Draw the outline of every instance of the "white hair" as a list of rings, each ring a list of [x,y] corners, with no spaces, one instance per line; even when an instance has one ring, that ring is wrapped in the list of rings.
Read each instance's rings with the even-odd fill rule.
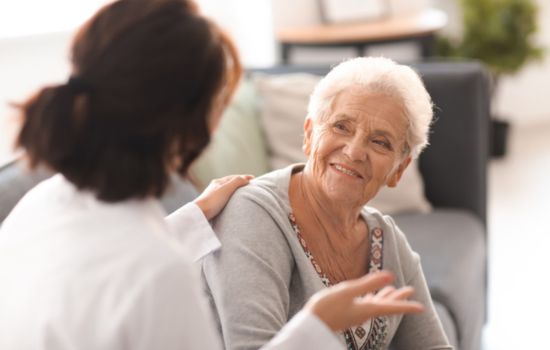
[[[324,115],[328,112],[334,97],[346,89],[357,87],[372,93],[380,93],[398,98],[403,104],[408,122],[408,128],[406,144],[412,157],[416,158],[427,145],[429,129],[433,116],[432,104],[431,99],[420,77],[414,70],[407,66],[398,64],[390,59],[379,57],[360,57],[344,61],[333,68],[316,86],[310,98],[308,109],[308,116],[315,120]]]

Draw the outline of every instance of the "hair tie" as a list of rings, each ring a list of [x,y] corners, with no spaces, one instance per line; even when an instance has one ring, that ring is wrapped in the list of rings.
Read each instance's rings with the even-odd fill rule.
[[[93,86],[85,80],[83,78],[76,76],[71,76],[68,81],[67,80],[66,86],[76,93],[88,93],[93,91]]]

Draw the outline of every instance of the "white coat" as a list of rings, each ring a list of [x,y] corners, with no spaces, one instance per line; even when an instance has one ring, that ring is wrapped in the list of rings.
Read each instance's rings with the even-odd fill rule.
[[[110,350],[119,349],[148,350],[195,349],[217,350],[222,348],[206,299],[202,293],[199,275],[194,261],[219,247],[219,243],[208,222],[196,205],[189,203],[167,218],[158,201],[154,199],[132,200],[111,204],[99,201],[90,193],[78,190],[59,174],[35,187],[19,202],[0,229],[0,349],[35,350],[95,349]],[[315,316],[301,311],[264,349],[339,349],[343,347],[334,334]]]

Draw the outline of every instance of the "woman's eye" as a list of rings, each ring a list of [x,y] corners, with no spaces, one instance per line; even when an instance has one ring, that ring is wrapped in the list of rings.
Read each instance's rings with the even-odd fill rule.
[[[391,150],[391,144],[389,142],[382,140],[374,140],[373,142],[376,144],[381,146],[389,150]]]
[[[348,130],[347,126],[343,123],[339,122],[337,122],[334,124],[334,128],[340,131],[344,131],[344,132],[348,131]]]

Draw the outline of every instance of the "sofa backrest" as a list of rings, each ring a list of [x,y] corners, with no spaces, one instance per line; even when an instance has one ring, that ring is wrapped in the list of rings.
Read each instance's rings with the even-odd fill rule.
[[[52,172],[41,168],[31,171],[26,168],[21,160],[15,160],[0,167],[0,225],[20,199],[24,196],[24,194],[41,181],[52,176]],[[189,181],[174,175],[171,180],[171,185],[161,199],[162,204],[165,210],[169,213],[180,207],[182,205],[194,199],[198,193],[194,186]]]
[[[430,138],[430,145],[419,158],[420,170],[423,176],[426,197],[434,207],[446,207],[464,209],[476,215],[486,225],[487,182],[487,170],[489,139],[489,101],[487,73],[481,64],[474,62],[428,62],[424,63],[411,64],[421,75],[435,105],[435,120]],[[38,182],[52,174],[42,170],[30,173],[17,162],[12,162],[0,168],[0,224],[22,195]],[[195,197],[197,192],[189,182],[174,177],[172,189],[162,198],[166,210],[171,211]],[[251,70],[249,74],[257,72],[272,74],[303,72],[325,76],[330,67],[298,66],[293,65]],[[256,165],[252,172],[260,165]]]
[[[420,169],[424,177],[426,195],[434,206],[466,209],[475,214],[486,226],[487,220],[487,168],[489,156],[490,135],[489,131],[490,115],[490,104],[488,74],[481,64],[474,62],[434,62],[413,65],[422,77],[435,105],[435,120],[430,138],[430,145],[420,158]]]

